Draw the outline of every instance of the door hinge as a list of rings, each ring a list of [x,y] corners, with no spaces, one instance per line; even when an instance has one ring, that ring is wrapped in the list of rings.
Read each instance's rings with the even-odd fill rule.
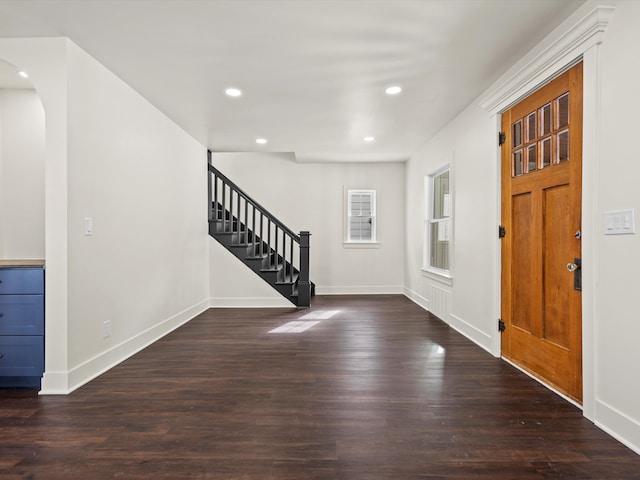
[[[498,231],[498,235],[500,239],[504,238],[506,235],[506,229],[504,226],[500,225],[499,224]]]
[[[506,327],[504,322],[502,319],[498,319],[498,329],[500,333],[504,332]]]
[[[504,132],[498,132],[498,145],[501,146],[505,143],[506,143],[506,133]]]

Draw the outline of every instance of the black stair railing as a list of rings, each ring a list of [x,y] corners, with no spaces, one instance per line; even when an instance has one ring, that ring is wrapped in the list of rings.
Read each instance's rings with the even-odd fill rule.
[[[215,225],[214,232],[219,235],[231,235],[229,243],[235,247],[246,247],[246,260],[259,261],[259,272],[271,272],[275,274],[275,283],[274,287],[291,284],[293,293],[287,297],[299,307],[309,307],[312,290],[312,284],[309,278],[309,232],[305,231],[296,234],[211,164],[211,151],[209,151],[209,214],[209,223]]]

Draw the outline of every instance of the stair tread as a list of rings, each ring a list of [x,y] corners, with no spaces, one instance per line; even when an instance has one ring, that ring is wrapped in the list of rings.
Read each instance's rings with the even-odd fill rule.
[[[278,266],[280,267],[275,267],[263,268],[259,271],[263,272],[267,272],[265,273],[272,272],[279,272],[282,270],[282,266]]]

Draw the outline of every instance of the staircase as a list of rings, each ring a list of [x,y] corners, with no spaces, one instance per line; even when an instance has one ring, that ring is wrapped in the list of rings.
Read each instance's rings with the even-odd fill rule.
[[[211,164],[211,150],[208,154],[209,160],[209,234],[282,295],[297,307],[309,307],[311,297],[314,293],[315,285],[309,281],[309,232],[305,231],[296,234],[249,196]]]

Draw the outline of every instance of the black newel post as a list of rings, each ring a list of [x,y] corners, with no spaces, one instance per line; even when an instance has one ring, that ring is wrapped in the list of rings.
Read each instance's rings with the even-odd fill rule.
[[[311,288],[309,272],[309,263],[310,255],[309,257],[310,239],[310,232],[306,231],[302,231],[300,234],[300,270],[298,284],[298,307],[310,307]]]
[[[213,198],[212,197],[212,173],[208,167],[208,174],[207,172],[208,180],[208,218],[210,222],[214,220]],[[211,165],[212,159],[211,152],[212,151],[208,150],[208,166]]]

